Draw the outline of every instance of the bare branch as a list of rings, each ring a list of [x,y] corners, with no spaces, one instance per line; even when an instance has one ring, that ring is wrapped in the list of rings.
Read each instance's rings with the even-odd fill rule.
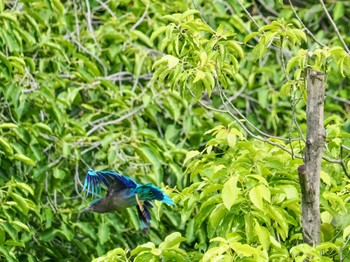
[[[350,53],[350,51],[345,42],[345,41],[341,35],[334,21],[328,11],[323,1],[324,0],[319,0],[324,11],[329,21],[333,27],[339,39],[342,43],[344,47],[344,49],[348,52],[346,53]]]
[[[325,47],[325,45],[321,42],[317,40],[315,36],[305,25],[297,13],[291,1],[292,0],[288,0],[292,10],[297,19],[301,24],[307,33],[307,34],[311,36],[314,41],[319,45],[323,47]]]
[[[202,101],[200,100],[198,100],[199,104],[201,105],[207,109],[217,112],[226,113],[230,113],[226,110],[223,110],[214,108],[207,105]],[[193,98],[196,98],[194,94],[190,88],[188,88],[188,89],[191,94]]]
[[[146,8],[143,14],[142,15],[135,24],[131,27],[130,32],[136,29],[142,22],[148,13],[149,5],[146,5]]]
[[[118,19],[111,9],[110,9],[106,3],[100,0],[97,0],[98,4],[99,2],[103,8],[116,20],[118,20]]]
[[[277,17],[279,16],[279,13],[277,12],[266,4],[263,0],[257,0],[266,10],[272,14]]]
[[[327,92],[326,91],[326,95],[334,99],[335,100],[340,101],[338,102],[342,102],[346,104],[350,105],[350,100],[342,98],[332,94],[333,93]]]
[[[244,11],[253,22],[259,29],[260,27],[259,25],[254,18],[252,16],[248,10],[246,9],[241,1],[242,0],[237,0],[239,4],[242,8]]]
[[[83,185],[81,181],[80,182],[79,173],[79,161],[76,161],[75,168],[74,181],[75,179],[75,190],[78,196],[83,199],[84,197],[82,196],[78,187],[79,185],[82,189]]]
[[[69,34],[68,36],[72,41],[75,44],[86,53],[90,55],[92,57],[102,66],[104,70],[104,74],[107,75],[107,69],[104,63],[103,62],[98,56],[91,52],[86,48],[79,42],[74,38],[72,34]]]
[[[132,116],[137,113],[141,110],[145,108],[145,107],[146,106],[142,105],[136,108],[132,111],[122,116],[117,119],[105,122],[102,122],[97,125],[96,125],[91,129],[87,132],[86,136],[89,136],[97,130],[104,127],[109,125],[113,125],[118,123]]]
[[[92,20],[91,11],[89,0],[87,0],[85,1],[87,10],[86,16],[89,30],[90,30],[91,36],[93,39],[96,46],[100,49],[100,47],[96,39],[94,31],[92,24]]]
[[[74,10],[75,24],[76,29],[75,27],[75,29],[78,40],[79,43],[80,41],[80,32],[79,21],[77,7],[76,1],[74,0],[73,2],[74,6]]]

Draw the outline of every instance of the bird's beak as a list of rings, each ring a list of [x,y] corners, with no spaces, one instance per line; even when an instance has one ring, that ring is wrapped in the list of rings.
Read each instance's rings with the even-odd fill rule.
[[[81,213],[91,211],[91,207],[88,207],[86,208],[79,212]]]

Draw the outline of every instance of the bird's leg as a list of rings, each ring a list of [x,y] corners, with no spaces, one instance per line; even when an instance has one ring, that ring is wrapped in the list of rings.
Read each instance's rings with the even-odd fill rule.
[[[137,194],[135,194],[136,201],[142,213],[144,211],[143,202],[144,201],[140,201]]]

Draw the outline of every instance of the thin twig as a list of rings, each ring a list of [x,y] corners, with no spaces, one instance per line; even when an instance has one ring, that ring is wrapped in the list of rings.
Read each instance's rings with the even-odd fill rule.
[[[278,147],[289,154],[292,155],[292,152],[288,149],[280,144],[277,143],[267,139],[268,138],[258,136],[251,132],[242,122],[238,117],[231,112],[226,104],[222,94],[224,93],[220,91],[220,95],[221,99],[223,102],[227,111],[231,117],[235,119],[235,120],[243,129],[247,134],[257,140],[268,143],[274,146]],[[303,159],[302,158],[302,157],[298,155],[293,155],[297,158]]]
[[[145,107],[146,106],[142,105],[136,108],[132,111],[122,116],[117,119],[105,122],[99,123],[101,124],[96,125],[91,129],[87,132],[86,136],[89,136],[94,132],[99,129],[109,125],[113,125],[118,123],[132,116],[141,110],[145,108]]]
[[[91,35],[91,36],[93,39],[96,46],[100,49],[100,47],[96,39],[94,31],[92,24],[92,20],[91,11],[89,0],[86,0],[85,3],[86,3],[87,13],[86,12],[88,27],[90,31]]]
[[[207,109],[217,112],[225,113],[229,113],[228,112],[227,110],[223,110],[214,108],[207,105],[203,102],[200,100],[198,100],[199,104],[206,108]],[[188,89],[191,94],[193,98],[196,98],[193,92],[189,87]]]
[[[100,146],[101,144],[102,143],[98,141],[98,142],[93,143],[91,147],[90,145],[90,147],[85,149],[86,150],[81,151],[81,155],[83,155],[88,152]]]
[[[262,0],[257,0],[266,10],[272,14],[277,17],[279,16],[279,13],[275,11],[275,10],[271,8]]]
[[[147,3],[146,8],[143,14],[142,15],[134,25],[130,28],[130,32],[136,29],[142,22],[148,13],[149,6]]]
[[[222,100],[224,104],[225,108],[227,108],[225,102],[226,101],[230,104],[231,107],[244,121],[245,122],[254,129],[261,135],[268,138],[276,139],[280,140],[289,141],[290,139],[279,137],[273,136],[265,133],[259,129],[244,116],[229,100],[226,95],[223,91],[221,87],[221,85],[219,85],[220,95],[222,94],[222,96],[226,99],[224,100]],[[230,111],[229,112],[230,114]]]
[[[256,21],[252,16],[248,10],[246,9],[241,1],[242,0],[237,0],[239,4],[242,8],[244,11],[253,22],[260,30],[260,27],[258,23]]]
[[[69,37],[73,42],[75,44],[86,53],[90,55],[92,57],[102,66],[104,70],[104,74],[107,75],[107,69],[105,65],[101,59],[96,55],[91,52],[86,48],[71,35],[73,34],[70,34]]]
[[[288,0],[292,10],[297,19],[301,24],[307,33],[309,35],[310,35],[313,40],[319,45],[323,47],[325,47],[325,45],[323,43],[316,39],[315,35],[307,28],[297,13],[291,1],[292,0]]]
[[[326,91],[326,95],[329,97],[333,98],[333,99],[347,104],[350,105],[350,100],[343,98],[337,96],[332,94],[333,93],[327,92]]]
[[[111,9],[110,9],[106,3],[100,0],[97,0],[98,4],[99,2],[103,8],[116,20],[118,20],[118,19]]]
[[[77,36],[78,42],[80,42],[80,32],[79,21],[77,8],[76,1],[74,0],[73,2],[74,6],[74,10],[75,24],[76,29],[75,27],[75,29]]]
[[[80,162],[76,161],[75,168],[75,173],[74,177],[75,183],[75,190],[78,196],[83,199],[84,197],[82,196],[78,187],[79,185],[82,189],[83,185],[79,177],[79,163]]]
[[[329,21],[333,27],[339,39],[342,43],[344,47],[344,49],[348,52],[346,53],[350,53],[350,51],[345,42],[345,41],[341,35],[334,21],[328,11],[323,1],[324,0],[319,0],[324,11]]]
[[[284,146],[278,143],[274,142],[266,137],[282,140],[292,140],[290,139],[284,139],[266,134],[252,124],[231,102],[229,102],[227,97],[223,91],[218,79],[216,77],[216,84],[219,89],[220,98],[224,105],[228,114],[237,122],[248,135],[255,139],[269,144],[278,147],[292,156],[299,159],[303,159],[303,155],[297,155],[293,152]],[[341,165],[346,176],[350,178],[350,175],[344,162],[342,159],[333,159],[326,156],[322,156],[322,160],[323,159],[331,163],[335,163]],[[257,136],[252,132],[243,124],[241,119],[239,119],[236,115],[232,113],[228,107],[226,102],[228,102],[230,105],[239,116],[252,127],[260,134],[264,136],[264,137]],[[350,150],[350,148],[345,147],[345,148]],[[301,139],[296,139],[299,141]]]

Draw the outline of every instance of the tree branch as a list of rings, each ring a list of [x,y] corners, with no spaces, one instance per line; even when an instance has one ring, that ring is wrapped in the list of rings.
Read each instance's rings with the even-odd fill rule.
[[[321,72],[312,69],[308,69],[307,80],[307,105],[306,109],[307,113],[307,125],[306,148],[304,159],[304,165],[299,166],[298,171],[302,195],[302,229],[304,242],[312,246],[320,244],[321,217],[320,216],[320,174],[323,151],[325,144],[324,114],[325,74]]]
[[[319,0],[319,2],[320,2],[323,9],[329,21],[333,27],[339,39],[342,43],[344,47],[344,49],[348,52],[346,53],[350,53],[350,51],[346,44],[337,27],[331,16],[328,11],[323,1],[324,0]]]

